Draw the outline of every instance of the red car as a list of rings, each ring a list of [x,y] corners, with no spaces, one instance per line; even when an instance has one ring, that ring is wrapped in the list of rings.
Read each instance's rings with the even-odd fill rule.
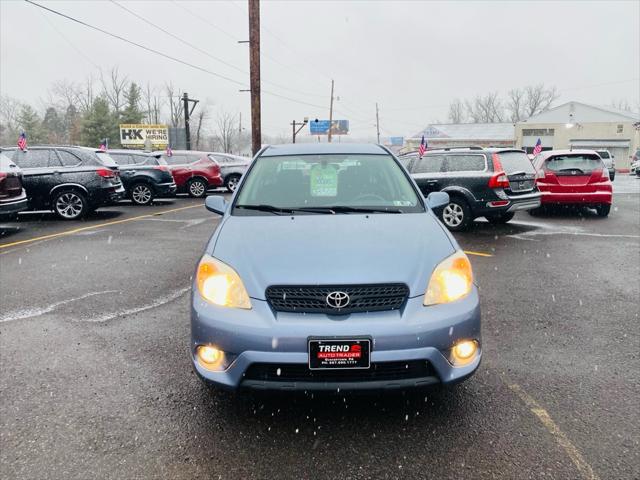
[[[214,160],[210,158],[206,152],[190,151],[173,151],[170,156],[165,152],[158,152],[161,156],[160,161],[164,161],[170,169],[177,187],[177,193],[187,193],[193,197],[205,197],[209,189],[222,186],[223,182],[219,164]]]
[[[533,162],[538,173],[537,180],[537,185],[542,194],[541,205],[574,205],[595,208],[599,216],[605,217],[609,214],[612,202],[612,184],[610,180],[608,171],[599,155],[593,150],[552,150],[543,152],[536,156]]]

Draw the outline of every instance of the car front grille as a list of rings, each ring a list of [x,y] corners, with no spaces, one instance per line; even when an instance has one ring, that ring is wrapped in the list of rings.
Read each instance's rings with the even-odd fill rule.
[[[306,286],[269,286],[266,291],[266,298],[272,308],[276,311],[282,312],[315,313],[334,315],[343,315],[352,313],[391,310],[398,309],[402,306],[409,294],[409,288],[404,284],[396,283],[394,284],[340,285]],[[342,297],[344,306],[340,307],[331,304],[329,296],[337,291]],[[344,304],[344,294],[348,295],[348,303]]]
[[[255,363],[250,366],[245,373],[243,380],[290,382],[345,382],[388,381],[429,377],[436,377],[435,371],[430,363],[424,360],[413,360],[409,361],[372,363],[370,369],[340,369],[310,370],[306,364],[287,364]]]

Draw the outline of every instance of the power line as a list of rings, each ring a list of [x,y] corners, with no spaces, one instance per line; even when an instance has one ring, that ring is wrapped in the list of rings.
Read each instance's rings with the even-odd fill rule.
[[[234,79],[207,69],[170,55],[164,53],[133,41],[90,24],[30,0],[24,0],[28,3],[79,24],[107,35],[147,51],[192,68],[197,70],[241,86],[246,89],[247,84]],[[299,100],[267,90],[262,89],[262,92],[291,102],[318,108],[325,108],[327,107]]]

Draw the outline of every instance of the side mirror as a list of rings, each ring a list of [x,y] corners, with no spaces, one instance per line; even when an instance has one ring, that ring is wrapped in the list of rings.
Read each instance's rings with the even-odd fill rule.
[[[448,193],[444,192],[431,192],[427,197],[427,205],[433,210],[443,207],[450,203],[450,198]]]
[[[212,212],[223,216],[227,209],[228,203],[222,196],[216,195],[211,195],[206,197],[205,201],[205,205],[206,209]]]

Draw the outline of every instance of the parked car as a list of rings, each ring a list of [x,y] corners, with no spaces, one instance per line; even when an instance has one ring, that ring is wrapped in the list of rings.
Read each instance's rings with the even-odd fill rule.
[[[155,198],[167,198],[175,196],[177,188],[171,172],[163,159],[159,155],[133,150],[109,150],[109,154],[118,165],[122,182],[126,191],[127,197],[131,199],[133,203],[140,205],[150,205]]]
[[[640,177],[640,149],[637,149],[631,159],[631,164],[630,173]]]
[[[170,169],[177,187],[177,193],[187,193],[193,197],[205,197],[209,189],[222,186],[223,182],[219,165],[214,159],[210,158],[208,152],[174,150],[170,156],[165,152],[157,152]]]
[[[16,218],[19,212],[25,210],[28,206],[28,202],[26,194],[22,184],[22,173],[20,168],[4,153],[0,153],[0,221],[12,220]]]
[[[603,162],[609,173],[610,180],[614,182],[615,176],[615,157],[607,150],[597,150],[598,155],[602,158]]]
[[[609,214],[612,202],[612,184],[609,176],[609,172],[597,152],[592,150],[553,150],[543,152],[536,157],[535,166],[539,173],[537,181],[538,187],[542,193],[542,206],[551,205],[574,205],[595,208],[599,216],[605,217]]]
[[[460,231],[468,229],[476,218],[484,217],[491,223],[505,223],[511,220],[517,210],[529,210],[540,206],[540,193],[535,184],[536,172],[526,153],[520,149],[468,147],[428,151],[421,159],[416,156],[408,165],[411,175],[425,196],[435,191],[443,191],[449,193],[450,203],[437,212],[447,228],[453,231]]]
[[[250,158],[223,153],[210,153],[209,157],[214,159],[219,164],[221,171],[221,175],[223,180],[223,184],[229,192],[234,192],[242,176],[246,171],[251,161]]]
[[[481,361],[480,309],[479,296],[468,258],[431,210],[448,203],[448,194],[434,191],[426,200],[390,151],[381,146],[335,143],[278,145],[262,148],[252,163],[230,205],[220,194],[207,197],[205,204],[209,210],[224,216],[209,242],[195,272],[191,303],[191,351],[194,370],[205,383],[232,389],[319,390],[333,391],[402,389],[460,382],[474,373]]]
[[[75,220],[102,206],[111,205],[123,198],[125,190],[120,179],[118,166],[108,154],[96,149],[74,146],[30,146],[26,152],[16,148],[8,149],[4,152],[23,170],[23,185],[28,196],[30,209],[51,209],[61,218],[67,220]]]

